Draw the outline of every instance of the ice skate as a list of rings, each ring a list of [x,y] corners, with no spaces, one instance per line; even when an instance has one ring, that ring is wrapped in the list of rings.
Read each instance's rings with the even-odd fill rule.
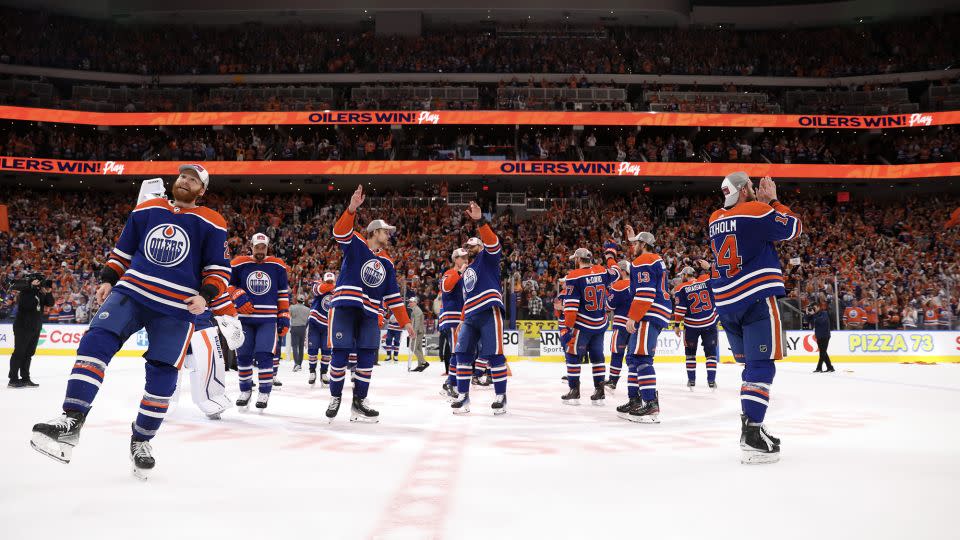
[[[501,415],[506,413],[506,394],[498,394],[495,400],[491,405],[494,415]]]
[[[44,423],[35,424],[32,429],[33,435],[31,439],[31,445],[35,450],[60,462],[66,464],[70,462],[73,448],[78,444],[80,431],[85,421],[85,413],[70,411],[63,414],[59,417]]]
[[[255,405],[256,408],[261,410],[267,408],[268,402],[270,397],[270,393],[262,393],[261,391],[258,395]]]
[[[274,377],[272,381],[272,386],[275,388],[282,387],[282,383],[278,378]]]
[[[447,398],[448,402],[452,402],[458,398],[459,396],[454,386],[449,384],[445,382],[442,387],[441,395],[445,396]]]
[[[329,378],[326,373],[322,373],[320,377],[322,387],[323,386],[328,386],[329,384]]]
[[[718,387],[716,382],[714,381],[710,381],[709,383],[708,381],[708,386],[712,391],[716,391]]]
[[[686,384],[687,387],[689,391],[693,392],[696,385],[695,381],[688,380]]]
[[[308,380],[308,384],[310,385],[314,385],[317,379],[317,375],[316,372],[310,372],[309,375]]]
[[[659,416],[659,411],[658,396],[652,400],[643,402],[642,406],[631,409],[628,414],[627,420],[638,423],[660,423],[658,416]]]
[[[133,464],[133,473],[135,477],[141,480],[147,480],[155,465],[155,459],[152,455],[152,448],[149,441],[141,440],[131,437],[130,446],[130,458]]]
[[[590,397],[592,405],[597,406],[603,406],[605,403],[605,385],[601,384],[597,386],[596,385],[594,393]]]
[[[766,464],[778,462],[780,450],[779,439],[770,436],[765,430],[762,423],[752,422],[742,416],[742,427],[740,443],[742,452],[741,459],[741,464]]]
[[[236,406],[241,408],[243,407],[247,407],[252,396],[252,390],[245,391],[241,391],[241,392],[236,402]]]
[[[618,381],[612,379],[608,379],[604,384],[606,388],[608,388],[611,392],[615,390],[616,390]]]
[[[617,407],[616,409],[618,417],[626,420],[629,416],[629,412],[635,408],[639,408],[642,404],[642,400],[638,396],[636,397],[630,398],[628,402],[624,404]]]
[[[328,421],[332,423],[338,413],[340,406],[342,398],[338,396],[333,396],[326,410],[326,417],[330,420]]]
[[[379,423],[379,412],[369,407],[369,403],[366,398],[362,399],[354,397],[351,406],[351,422],[372,423]]]
[[[451,404],[453,414],[458,415],[464,415],[470,413],[470,403],[468,394],[464,393],[459,395]]]
[[[580,392],[578,387],[573,387],[575,388],[570,388],[568,392],[561,397],[562,403],[566,405],[579,406]]]
[[[760,424],[762,432],[776,445],[778,446],[782,443],[779,438],[772,435],[766,428],[765,424]],[[748,420],[745,414],[741,414],[741,419],[742,429],[747,424]]]

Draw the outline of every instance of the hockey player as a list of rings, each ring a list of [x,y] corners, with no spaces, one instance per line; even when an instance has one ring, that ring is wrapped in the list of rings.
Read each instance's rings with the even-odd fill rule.
[[[459,396],[456,391],[456,366],[451,362],[457,339],[457,330],[462,318],[463,299],[462,282],[461,277],[468,264],[468,255],[466,250],[462,248],[457,248],[452,252],[451,259],[454,266],[447,270],[441,278],[439,286],[441,293],[441,307],[438,319],[438,325],[440,336],[439,354],[444,363],[447,377],[442,387],[444,395],[451,399],[455,399]]]
[[[333,235],[344,254],[329,314],[328,346],[332,349],[330,376],[331,400],[325,415],[332,421],[336,416],[340,406],[348,356],[352,351],[357,353],[357,363],[351,408],[351,421],[376,423],[380,413],[370,407],[366,399],[373,367],[378,355],[380,332],[377,321],[383,305],[391,310],[412,341],[416,337],[399,291],[393,262],[386,256],[374,252],[388,246],[391,234],[397,229],[380,219],[371,221],[366,228],[369,239],[354,231],[356,212],[365,200],[362,185],[352,194],[349,205],[333,227]]]
[[[604,246],[607,259],[607,267],[593,264],[591,252],[585,248],[578,248],[570,258],[578,266],[565,277],[564,312],[564,325],[570,334],[565,351],[569,391],[561,398],[563,403],[569,405],[579,405],[580,393],[580,359],[588,355],[592,366],[594,389],[591,401],[594,405],[604,405],[605,361],[603,351],[603,340],[607,325],[606,311],[608,286],[619,278],[619,268],[615,262],[616,244],[608,243]]]
[[[289,288],[287,267],[281,260],[267,255],[269,240],[264,233],[256,233],[251,238],[253,256],[237,256],[231,263],[233,270],[231,284],[233,288],[232,297],[244,329],[245,338],[243,346],[237,352],[240,388],[240,395],[236,403],[237,407],[247,407],[252,396],[253,364],[257,366],[259,383],[256,409],[266,409],[273,386],[274,372],[274,358],[279,336],[285,335],[289,328]]]
[[[630,336],[627,330],[627,317],[633,298],[633,294],[630,288],[629,272],[630,262],[626,260],[622,260],[617,263],[621,271],[622,278],[614,282],[609,286],[607,300],[607,307],[612,313],[612,331],[610,348],[611,358],[608,381],[604,384],[611,390],[616,389],[622,369],[624,355]]]
[[[685,349],[687,378],[687,386],[692,392],[696,381],[696,356],[698,341],[702,342],[705,358],[708,387],[715,390],[717,386],[715,382],[719,349],[717,322],[718,318],[709,286],[709,263],[700,259],[697,263],[703,273],[698,277],[694,277],[696,271],[691,267],[685,267],[681,272],[682,282],[675,287],[673,294],[675,332],[678,337],[682,337]]]
[[[709,235],[715,260],[710,287],[713,293],[717,311],[736,361],[744,363],[741,391],[741,463],[772,463],[779,460],[780,441],[768,433],[763,424],[775,371],[774,361],[783,357],[782,326],[776,298],[785,294],[784,281],[774,242],[797,238],[803,229],[799,218],[777,199],[776,186],[772,179],[764,177],[755,191],[750,177],[744,172],[734,172],[723,179],[721,187],[724,197],[724,208],[714,212],[709,219]]]
[[[385,311],[384,315],[386,322],[386,329],[384,341],[384,347],[386,354],[386,362],[391,360],[395,363],[398,362],[401,329],[399,322],[394,314]]]
[[[632,261],[630,269],[630,279],[633,296],[625,325],[630,336],[626,359],[629,371],[628,378],[628,403],[617,408],[619,417],[635,422],[646,423],[659,423],[659,407],[655,371],[653,365],[658,336],[664,327],[668,326],[672,307],[667,284],[667,270],[663,259],[654,252],[655,238],[649,231],[634,235],[632,226],[626,225],[626,238],[634,243],[634,253],[637,257]]]
[[[225,393],[225,368],[219,333],[222,332],[230,349],[235,350],[242,345],[244,338],[242,327],[228,292],[224,292],[210,304],[208,311],[198,316],[195,322],[195,329],[183,366],[189,373],[192,400],[209,419],[219,420],[223,412],[231,406],[231,402]],[[179,378],[177,390],[170,404],[171,409],[178,398],[180,386]]]
[[[331,351],[328,347],[327,339],[328,313],[332,300],[332,293],[335,287],[336,275],[331,272],[326,272],[323,277],[322,281],[313,285],[313,298],[308,323],[308,350],[309,376],[308,383],[311,385],[315,384],[317,377],[317,369],[318,351],[320,354],[320,367],[321,387],[329,382],[327,375],[331,358]]]
[[[503,350],[503,319],[504,305],[500,288],[500,266],[502,251],[499,239],[485,220],[478,205],[472,201],[465,213],[470,219],[479,224],[479,239],[471,238],[464,247],[474,259],[463,273],[464,309],[455,354],[458,398],[451,404],[454,414],[465,414],[469,412],[469,393],[472,371],[472,352],[475,348],[479,356],[488,359],[496,396],[491,406],[495,415],[505,414],[506,410],[507,365]]]
[[[48,422],[34,425],[31,444],[36,450],[64,463],[68,463],[111,360],[129,337],[142,328],[146,329],[149,345],[146,353],[145,391],[132,430],[129,452],[137,478],[146,479],[155,465],[150,442],[160,427],[177,383],[177,373],[184,361],[194,330],[194,318],[206,311],[208,304],[225,291],[231,277],[226,251],[226,222],[217,212],[196,204],[209,185],[209,173],[201,165],[181,165],[172,189],[174,202],[156,198],[138,204],[129,217],[117,243],[100,275],[102,282],[96,291],[96,301],[102,305],[78,345],[77,360],[68,381],[62,415]]]

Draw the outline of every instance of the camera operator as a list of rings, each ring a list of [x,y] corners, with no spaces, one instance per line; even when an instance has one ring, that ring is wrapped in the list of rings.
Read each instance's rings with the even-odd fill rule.
[[[44,315],[43,309],[54,305],[54,299],[51,293],[52,281],[33,278],[27,286],[20,290],[17,302],[17,311],[13,326],[15,344],[13,353],[10,359],[9,383],[7,388],[31,388],[39,386],[30,379],[29,367],[38,343]]]

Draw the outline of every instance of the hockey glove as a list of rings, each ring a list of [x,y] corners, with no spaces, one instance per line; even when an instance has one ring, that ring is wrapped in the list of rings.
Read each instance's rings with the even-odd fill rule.
[[[231,298],[239,314],[250,314],[254,313],[254,307],[249,297],[242,289],[236,288],[231,294]]]

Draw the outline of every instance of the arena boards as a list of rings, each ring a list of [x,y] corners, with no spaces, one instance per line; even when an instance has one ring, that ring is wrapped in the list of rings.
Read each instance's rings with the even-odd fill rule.
[[[947,362],[960,363],[960,331],[907,331],[880,330],[876,331],[834,331],[828,348],[831,358],[838,362]],[[521,355],[522,332],[516,331],[504,331],[504,350],[508,360],[524,360],[544,362],[563,362],[557,330],[541,330],[539,335],[538,351],[527,349],[532,355]],[[87,329],[87,325],[49,324],[42,328],[37,352],[38,356],[74,356],[81,336]],[[819,351],[812,331],[787,331],[785,337],[787,356],[783,361],[796,362],[817,362]],[[658,339],[657,362],[679,363],[685,361],[682,343],[673,332],[664,331]],[[127,341],[117,356],[140,357],[147,348],[148,342],[145,332],[141,330]],[[12,354],[13,329],[11,324],[0,324],[0,354]],[[721,362],[732,363],[733,359],[729,353],[725,334],[720,331]],[[400,357],[405,358],[408,352],[406,339],[401,339]],[[605,335],[605,350],[609,350],[610,332]],[[381,347],[380,357],[386,353]],[[431,361],[437,357],[428,357]]]

